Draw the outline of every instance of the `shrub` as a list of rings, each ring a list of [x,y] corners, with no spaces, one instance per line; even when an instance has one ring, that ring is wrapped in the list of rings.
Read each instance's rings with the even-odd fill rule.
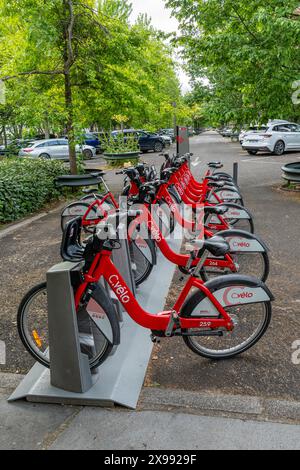
[[[0,222],[11,222],[23,217],[40,209],[48,202],[61,196],[61,190],[56,187],[55,182],[56,177],[66,173],[66,169],[62,163],[57,161],[31,160],[13,158],[0,160]]]

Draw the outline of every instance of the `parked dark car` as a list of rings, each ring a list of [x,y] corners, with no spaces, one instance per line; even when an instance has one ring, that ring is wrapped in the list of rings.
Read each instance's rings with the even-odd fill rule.
[[[91,133],[87,133],[83,136],[85,144],[93,147],[97,149],[98,150],[100,150],[101,144],[100,146],[100,141],[95,133],[89,132]]]
[[[109,133],[103,132],[93,132],[90,134],[93,134],[98,141],[99,143],[100,144],[96,147],[97,151],[98,152],[103,153],[105,150],[107,143],[107,142],[109,139]]]
[[[151,150],[155,152],[162,152],[165,147],[165,142],[163,138],[156,134],[152,133],[148,133],[144,131],[140,130],[128,129],[123,130],[125,140],[127,136],[131,136],[135,137],[138,141],[140,148],[141,152],[145,153]],[[119,135],[122,131],[113,131],[111,135],[115,136]]]
[[[164,134],[168,136],[172,139],[172,142],[175,142],[176,139],[174,130],[173,128],[169,128],[167,129],[160,129],[158,133],[160,134],[160,133]]]

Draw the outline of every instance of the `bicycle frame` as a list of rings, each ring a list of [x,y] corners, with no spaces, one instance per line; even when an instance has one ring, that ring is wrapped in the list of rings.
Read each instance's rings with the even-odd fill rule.
[[[97,198],[96,193],[95,196],[95,200],[89,207],[84,215],[82,219],[82,223],[83,227],[96,225],[99,223],[100,219],[94,219],[88,220],[88,217],[92,211],[97,207],[97,211],[108,199],[112,202],[115,209],[116,209],[120,208],[115,198],[109,190],[101,199]]]
[[[213,236],[213,232],[209,231],[206,227],[203,227],[203,220],[192,221],[184,219],[181,214],[176,203],[175,204],[168,190],[169,184],[162,184],[159,189],[154,204],[158,203],[160,201],[164,201],[168,205],[176,220],[181,226],[185,228],[194,232],[200,230],[204,229],[204,235],[209,237]],[[225,230],[232,228],[227,222],[225,218],[220,215],[215,214],[215,217],[219,219],[220,224],[209,224],[209,227],[212,229]],[[211,204],[203,204],[200,203],[196,204],[186,204],[194,209],[198,209],[204,207],[211,206]]]
[[[190,259],[189,255],[178,254],[172,250],[166,240],[148,208],[144,204],[141,209],[143,212],[132,221],[128,229],[128,233],[129,239],[133,238],[133,233],[135,233],[137,227],[145,225],[151,234],[152,238],[156,243],[163,255],[171,262],[185,269]],[[207,258],[204,263],[204,267],[216,267],[222,269],[227,269],[236,274],[237,269],[233,260],[229,254],[225,254],[224,260],[217,258]],[[196,266],[199,262],[199,258],[195,258],[192,264],[192,267]]]
[[[174,313],[178,315],[181,329],[195,329],[204,328],[215,329],[224,328],[229,331],[233,330],[234,326],[230,317],[222,306],[200,279],[191,276],[179,296],[172,310],[161,312],[157,315],[145,311],[139,304],[123,278],[111,260],[112,251],[102,250],[102,252],[97,254],[90,268],[88,273],[84,275],[84,281],[77,290],[75,296],[75,300],[76,310],[80,306],[82,299],[89,285],[96,283],[103,277],[106,281],[130,316],[136,323],[145,328],[156,331],[166,331]],[[219,312],[221,318],[209,318],[197,317],[187,318],[179,317],[182,307],[192,288],[197,288],[203,292]]]

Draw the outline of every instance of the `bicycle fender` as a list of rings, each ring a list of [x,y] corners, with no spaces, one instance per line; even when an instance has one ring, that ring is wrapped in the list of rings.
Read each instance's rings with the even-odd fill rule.
[[[178,204],[181,204],[182,202],[182,200],[176,189],[172,186],[173,187],[168,187],[168,191],[174,198]]]
[[[275,300],[273,295],[266,285],[261,281],[251,276],[231,275],[217,278],[207,282],[205,285],[214,295],[217,300],[224,308],[232,306],[265,302],[271,302]],[[184,311],[190,311],[196,309],[195,315],[191,316],[200,317],[219,316],[219,312],[206,295],[200,291],[199,295],[191,297],[186,303],[183,308],[182,316],[184,316]]]
[[[225,202],[220,204],[216,205],[221,207],[224,207],[222,206],[228,207],[228,211],[222,216],[226,219],[253,219],[253,217],[249,210],[244,207],[234,203],[228,203]],[[217,224],[219,221],[219,219],[215,218]]]
[[[232,200],[236,200],[241,198],[241,194],[233,189],[234,188],[227,188],[225,187],[221,189],[216,189],[212,195],[208,200],[210,202],[216,202],[217,200],[214,196],[215,193],[221,200],[228,200],[226,201]]]
[[[116,312],[113,303],[104,287],[99,282],[95,288],[92,295],[96,298],[97,302],[92,298],[89,302],[86,309],[90,317],[95,324],[99,330],[112,345],[116,346],[120,344],[120,327]]]
[[[227,230],[218,232],[218,236],[222,237],[229,243],[231,252],[268,252],[269,249],[263,240],[259,237],[255,235],[245,231],[241,230],[236,230]]]

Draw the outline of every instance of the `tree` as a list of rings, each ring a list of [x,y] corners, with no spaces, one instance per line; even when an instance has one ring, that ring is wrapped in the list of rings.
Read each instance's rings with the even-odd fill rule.
[[[212,122],[235,122],[241,124],[258,121],[265,122],[271,118],[289,118],[296,119],[300,117],[299,109],[292,103],[293,83],[299,78],[300,68],[299,46],[300,34],[300,22],[296,10],[299,5],[299,0],[254,0],[250,2],[245,0],[187,0],[183,2],[178,0],[168,0],[167,5],[172,8],[180,23],[181,33],[177,39],[184,48],[184,53],[195,88],[208,88],[208,92],[204,98],[205,108]],[[203,86],[204,77],[209,82],[209,86]]]
[[[94,2],[87,0],[83,1],[65,0],[53,0],[49,2],[42,0],[23,0],[1,1],[0,12],[2,18],[1,27],[1,35],[14,60],[9,61],[2,66],[2,71],[6,69],[8,73],[0,78],[4,81],[35,76],[63,77],[64,89],[66,131],[69,141],[70,166],[72,174],[77,174],[75,144],[73,96],[73,87],[72,80],[79,77],[81,81],[88,78],[82,65],[87,55],[89,50],[95,41],[101,40],[106,30],[99,20],[98,12],[93,9]],[[19,40],[24,47],[24,51],[17,52],[16,48],[21,44],[17,41],[11,42],[15,29],[16,22],[22,26],[19,32]]]
[[[7,83],[7,104],[14,109],[13,121],[27,134],[43,133],[47,136],[51,132],[68,134],[70,147],[70,157],[72,173],[76,173],[75,146],[75,137],[81,135],[84,129],[108,129],[117,124],[113,116],[123,115],[129,119],[125,126],[154,129],[172,126],[172,102],[177,101],[179,118],[184,120],[189,112],[182,98],[171,49],[163,35],[152,27],[149,18],[142,16],[132,25],[130,21],[132,6],[128,0],[53,0],[49,2],[45,0],[0,0],[0,75]],[[11,128],[11,121],[6,122]]]

